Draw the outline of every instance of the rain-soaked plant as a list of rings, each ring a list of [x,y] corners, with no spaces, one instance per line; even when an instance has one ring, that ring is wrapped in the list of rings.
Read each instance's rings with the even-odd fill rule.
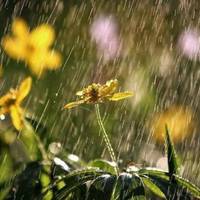
[[[118,85],[117,79],[108,81],[104,84],[94,83],[75,94],[81,99],[64,105],[64,109],[70,109],[82,104],[95,104],[96,115],[98,124],[102,133],[102,137],[104,141],[112,162],[101,159],[95,159],[87,163],[82,160],[77,156],[70,153],[64,150],[59,149],[59,145],[53,144],[47,149],[40,139],[40,134],[43,135],[47,130],[41,123],[27,115],[25,111],[22,107],[22,102],[31,90],[32,78],[28,77],[15,89],[11,89],[4,95],[0,99],[0,123],[7,125],[0,126],[0,159],[1,163],[0,168],[0,199],[13,200],[44,200],[116,200],[145,200],[151,195],[153,199],[184,200],[200,199],[200,189],[189,181],[183,178],[179,174],[180,167],[172,140],[171,141],[170,131],[166,124],[165,133],[165,147],[168,160],[168,171],[164,171],[157,168],[139,167],[134,164],[120,168],[101,116],[99,105],[106,101],[118,101],[133,96],[133,92],[116,92]],[[24,20],[17,18],[12,25],[12,36],[5,36],[2,40],[2,46],[6,53],[12,58],[19,60],[25,61],[36,76],[40,78],[46,69],[57,69],[61,63],[61,56],[57,51],[51,50],[51,46],[55,38],[54,29],[49,25],[43,24],[30,31]]]
[[[68,153],[64,151],[60,153],[53,153],[45,150],[34,130],[41,132],[45,131],[43,125],[32,119],[23,117],[23,127],[20,131],[18,142],[22,142],[27,158],[23,161],[25,165],[20,170],[21,172],[16,174],[16,177],[0,183],[0,189],[4,195],[4,199],[10,200],[15,199],[28,199],[32,200],[39,199],[52,200],[50,199],[60,200],[65,199],[72,200],[76,199],[79,200],[123,200],[134,199],[141,200],[148,199],[149,194],[153,198],[172,200],[188,200],[200,198],[200,189],[187,180],[179,176],[179,167],[180,167],[169,131],[166,124],[165,148],[168,161],[168,171],[164,171],[157,168],[139,167],[133,164],[125,167],[122,169],[108,160],[96,159],[86,163],[76,156]],[[82,99],[78,101],[67,104],[64,108],[70,108],[78,105],[81,103],[96,103],[96,110],[99,125],[103,132],[103,136],[108,149],[112,160],[117,162],[116,158],[103,124],[100,114],[98,104],[106,100],[119,100],[133,95],[129,92],[119,93],[115,93],[117,80],[107,82],[106,85],[94,84],[78,93]],[[6,145],[17,145],[12,141],[4,140]],[[9,134],[17,133],[11,128]],[[111,84],[115,83],[115,87]],[[4,133],[9,131],[7,129]],[[95,91],[93,88],[95,85]]]
[[[73,155],[68,154],[61,159],[57,157],[51,157],[51,163],[44,163],[37,161],[28,162],[23,171],[12,180],[0,184],[0,189],[11,188],[5,199],[20,199],[23,197],[26,199],[57,199],[55,200],[67,199],[94,200],[92,199],[103,200],[114,200],[135,199],[140,200],[148,199],[149,193],[155,199],[180,200],[200,199],[200,189],[187,180],[179,176],[179,164],[173,144],[171,140],[169,131],[166,126],[166,141],[165,143],[166,153],[168,160],[168,171],[164,171],[157,168],[151,168],[147,167],[141,168],[131,165],[125,168],[119,170],[119,174],[116,174],[115,166],[109,161],[98,159],[92,161],[87,164],[82,162],[80,159],[73,159]]]
[[[80,100],[66,104],[64,107],[69,109],[77,106],[84,103],[91,104],[95,104],[95,108],[97,117],[98,123],[103,134],[103,138],[110,155],[112,162],[116,165],[115,170],[118,175],[118,171],[117,160],[113,149],[109,138],[102,121],[99,108],[99,103],[101,103],[107,100],[112,101],[116,101],[124,99],[132,96],[134,94],[131,92],[121,92],[117,93],[115,92],[118,86],[118,82],[115,78],[115,80],[111,80],[106,82],[107,83],[103,85],[94,83],[85,88],[81,91],[77,91],[76,95],[80,96],[81,100]]]
[[[178,171],[179,167],[175,150],[171,140],[169,131],[166,125],[166,143],[165,147],[168,160],[168,165],[169,171],[165,171],[155,168],[139,168],[133,165],[124,169],[117,174],[115,172],[115,168],[109,161],[103,160],[93,160],[83,169],[74,170],[65,175],[58,176],[56,181],[45,190],[44,195],[49,191],[51,191],[58,186],[62,182],[66,183],[54,193],[54,199],[93,199],[109,199],[113,200],[122,199],[133,199],[142,200],[147,199],[147,193],[151,190],[155,194],[154,199],[157,197],[170,200],[188,200],[196,198],[196,199],[200,198],[200,189],[185,179],[179,176],[179,172]]]

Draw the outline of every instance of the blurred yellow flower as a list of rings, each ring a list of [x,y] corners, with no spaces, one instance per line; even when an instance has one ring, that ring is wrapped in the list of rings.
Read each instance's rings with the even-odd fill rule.
[[[29,77],[22,81],[22,82],[19,87],[20,88],[14,89],[10,89],[10,91],[0,98],[0,115],[8,113],[10,113],[12,122],[13,122],[14,127],[18,130],[21,130],[23,127],[23,109],[21,108],[21,104],[23,100],[28,94],[30,91],[32,83],[32,79]]]
[[[115,93],[116,90],[118,86],[118,82],[115,78],[115,80],[111,80],[106,82],[106,84],[102,85],[98,83],[94,83],[90,85],[82,90],[77,92],[76,94],[78,97],[79,95],[81,99],[77,101],[69,103],[64,106],[64,108],[69,109],[77,106],[84,103],[90,104],[91,103],[97,104],[95,103],[101,103],[105,101],[105,100],[116,101],[120,100],[133,96],[133,93],[128,91],[129,92],[123,92]]]
[[[23,60],[28,64],[32,72],[39,77],[47,69],[57,69],[61,64],[61,55],[56,51],[50,49],[52,44],[55,39],[55,34],[54,30],[51,26],[47,24],[43,24],[30,31],[26,23],[23,19],[18,18],[14,20],[12,26],[12,30],[13,36],[5,36],[2,40],[2,46],[8,55],[14,59]]]
[[[171,136],[173,141],[176,142],[182,141],[184,139],[190,134],[192,133],[193,128],[194,124],[192,120],[192,113],[190,109],[179,106],[172,106],[165,111],[155,114],[151,122],[151,130],[155,139],[160,142],[164,142],[165,130],[165,125],[167,125],[170,131]]]

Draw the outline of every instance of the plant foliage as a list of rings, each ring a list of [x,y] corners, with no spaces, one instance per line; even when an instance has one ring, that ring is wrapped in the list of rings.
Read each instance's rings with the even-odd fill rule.
[[[95,199],[102,200],[129,200],[143,200],[148,199],[148,195],[150,191],[156,196],[163,199],[172,200],[190,200],[194,198],[200,198],[200,190],[199,188],[177,174],[177,169],[176,152],[170,137],[169,131],[166,126],[166,152],[168,159],[169,171],[165,171],[155,168],[143,167],[145,168],[129,167],[125,168],[124,171],[116,175],[113,163],[105,160],[98,159],[91,161],[87,164],[81,165],[74,165],[74,167],[70,164],[69,160],[56,157],[57,161],[55,161],[55,157],[45,163],[43,159],[27,162],[14,179],[0,183],[0,190],[5,192],[5,199],[9,200],[14,199],[43,199],[48,200],[52,199],[59,200],[70,199],[91,200]]]

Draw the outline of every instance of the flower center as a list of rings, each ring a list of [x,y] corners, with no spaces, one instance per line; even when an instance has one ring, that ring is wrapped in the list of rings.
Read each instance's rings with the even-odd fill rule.
[[[26,47],[27,52],[28,54],[32,54],[35,50],[35,49],[34,45],[33,45],[29,43],[28,43]]]
[[[98,99],[98,89],[92,88],[91,93],[90,91],[91,100],[92,102],[96,102]]]
[[[9,107],[15,104],[16,102],[16,97],[17,99],[16,94],[16,90],[12,89],[11,89],[9,93],[9,97],[6,99],[5,104],[6,107]]]
[[[99,99],[99,91],[97,87],[90,86],[90,87],[86,89],[83,95],[83,99],[88,99],[86,100],[90,103],[96,103]]]
[[[6,104],[6,107],[9,107],[15,104],[16,100],[16,98],[11,98],[7,100],[5,104]]]

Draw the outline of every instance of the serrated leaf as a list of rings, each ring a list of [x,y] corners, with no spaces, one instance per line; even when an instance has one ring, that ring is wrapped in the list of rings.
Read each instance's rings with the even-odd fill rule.
[[[169,131],[167,125],[165,126],[166,132],[165,130],[166,134],[165,141],[166,150],[168,161],[168,167],[170,176],[171,178],[173,174],[178,174],[179,168],[177,157],[173,143],[171,139]]]
[[[114,175],[116,174],[115,167],[115,165],[113,163],[106,160],[101,159],[97,159],[92,161],[87,165],[93,167],[97,167],[102,170],[108,173],[110,173]]]
[[[139,176],[132,174],[126,173],[122,173],[118,178],[114,187],[112,195],[111,200],[129,199],[136,200],[146,200],[144,188],[142,181]]]

